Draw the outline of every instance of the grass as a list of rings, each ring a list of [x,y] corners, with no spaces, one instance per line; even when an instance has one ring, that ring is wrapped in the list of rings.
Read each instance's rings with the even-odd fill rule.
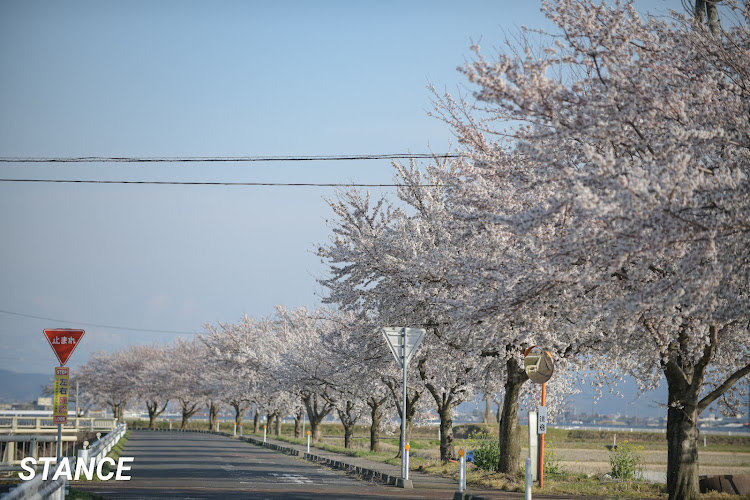
[[[605,478],[603,474],[599,475],[571,473],[557,462],[552,473],[546,473],[544,489],[540,490],[535,485],[533,492],[538,494],[547,493],[606,498],[667,498],[666,485],[635,480],[621,480]],[[546,437],[548,449],[602,449],[612,442],[616,433],[618,443],[628,442],[648,450],[666,450],[666,436],[661,433],[614,431],[567,430],[550,428]],[[324,424],[323,429],[323,439],[315,447],[329,451],[395,465],[400,464],[400,458],[396,458],[399,439],[394,436],[382,436],[380,443],[382,452],[369,452],[369,427],[357,426],[351,450],[343,448],[343,429],[338,424]],[[458,465],[454,462],[445,463],[434,458],[439,445],[436,428],[423,427],[414,429],[410,442],[411,450],[410,461],[411,469],[426,473],[452,478],[458,482]],[[480,486],[506,491],[523,492],[523,475],[516,477],[480,470],[470,463],[467,470],[467,485]],[[700,441],[700,450],[725,452],[746,453],[750,461],[750,436],[708,436],[706,449]],[[469,424],[455,427],[455,447],[468,449],[468,437],[472,432],[486,430],[493,436],[497,436],[497,426],[485,426],[481,424]],[[293,425],[283,425],[281,437],[269,432],[267,437],[302,445],[306,445],[306,439],[293,439]],[[750,500],[749,496],[741,497],[708,492],[700,497],[706,500]],[[522,436],[528,436],[525,426],[522,430]],[[262,430],[256,437],[262,438]]]

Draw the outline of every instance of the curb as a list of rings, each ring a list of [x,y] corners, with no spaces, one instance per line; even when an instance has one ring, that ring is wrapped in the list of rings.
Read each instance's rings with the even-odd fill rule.
[[[343,461],[329,458],[314,454],[308,453],[302,453],[302,459],[334,469],[342,470],[346,472],[352,473],[364,480],[374,482],[380,482],[389,485],[396,485],[399,478],[373,469],[353,465]],[[298,457],[300,456],[300,451],[296,449],[263,441],[253,437],[240,437],[241,440],[276,451]]]
[[[396,485],[397,481],[400,477],[393,476],[373,469],[357,466],[338,460],[328,458],[318,455],[307,453],[303,453],[303,459],[335,469],[342,470],[353,473],[362,479],[372,482],[380,482],[389,485]]]

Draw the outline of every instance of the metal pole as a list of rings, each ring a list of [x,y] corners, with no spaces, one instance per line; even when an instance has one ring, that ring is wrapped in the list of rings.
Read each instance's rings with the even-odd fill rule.
[[[409,444],[404,445],[405,457],[405,461],[406,465],[405,470],[405,474],[404,479],[408,481],[409,463],[409,452],[410,448]]]
[[[75,405],[76,409],[76,418],[78,418],[80,414],[79,407],[79,383],[80,382],[76,381],[76,401]]]
[[[401,448],[402,456],[402,478],[407,479],[405,454],[406,434],[406,422],[407,400],[407,378],[406,355],[406,332],[405,328],[401,328],[401,347],[403,374],[402,410]]]
[[[525,500],[532,500],[532,462],[531,458],[525,458]]]
[[[539,460],[539,471],[538,475],[539,479],[539,488],[542,489],[544,481],[544,456],[545,434],[541,434],[540,437]],[[546,383],[543,383],[541,390],[541,406],[546,407]],[[545,431],[546,429],[546,421],[545,423]]]
[[[459,451],[459,492],[462,493],[466,490],[466,461],[465,452],[462,448]]]
[[[58,424],[57,435],[57,450],[56,454],[57,458],[57,461],[58,465],[61,461],[62,455],[62,424]]]

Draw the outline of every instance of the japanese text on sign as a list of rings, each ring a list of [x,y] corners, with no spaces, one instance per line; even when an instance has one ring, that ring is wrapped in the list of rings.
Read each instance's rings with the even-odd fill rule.
[[[63,424],[67,423],[68,409],[69,385],[69,368],[65,367],[55,367],[53,402],[53,424]]]
[[[538,409],[538,413],[537,428],[538,434],[546,434],[547,424],[547,406],[540,406]]]

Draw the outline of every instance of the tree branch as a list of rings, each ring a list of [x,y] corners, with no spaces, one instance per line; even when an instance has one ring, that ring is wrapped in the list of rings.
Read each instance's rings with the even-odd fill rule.
[[[730,376],[720,385],[700,400],[697,407],[699,415],[704,410],[737,382],[745,376],[750,374],[750,363],[736,371]]]

